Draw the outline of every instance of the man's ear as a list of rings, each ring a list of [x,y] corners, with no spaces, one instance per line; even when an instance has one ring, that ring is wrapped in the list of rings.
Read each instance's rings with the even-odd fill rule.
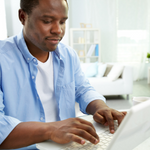
[[[27,15],[22,9],[19,9],[19,13],[18,11],[19,15],[19,20],[21,21],[22,25],[25,25],[25,22]]]

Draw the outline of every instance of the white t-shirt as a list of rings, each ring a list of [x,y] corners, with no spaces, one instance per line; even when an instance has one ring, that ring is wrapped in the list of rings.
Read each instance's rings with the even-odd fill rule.
[[[46,122],[52,122],[57,121],[58,116],[58,112],[57,103],[54,94],[53,71],[53,64],[51,52],[50,51],[48,60],[44,63],[38,61],[38,67],[37,65],[38,71],[36,79],[36,82],[37,90],[43,106],[45,114],[45,118]]]

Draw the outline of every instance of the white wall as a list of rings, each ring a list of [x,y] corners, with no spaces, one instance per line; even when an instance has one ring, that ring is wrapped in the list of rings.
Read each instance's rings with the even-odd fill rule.
[[[0,28],[0,40],[2,40],[6,38],[7,38],[7,34],[6,25],[6,17],[5,13],[4,0],[0,0],[0,21],[1,19]]]
[[[73,28],[80,28],[80,23],[89,23],[87,18],[86,15],[88,10],[86,8],[86,0],[70,0],[69,7],[70,24],[70,27]]]
[[[10,36],[8,37],[18,34],[22,29],[22,25],[19,20],[18,15],[18,11],[20,7],[20,0],[5,0],[6,17],[7,27],[7,36]]]
[[[68,12],[68,20],[66,22],[66,31],[64,36],[61,42],[67,45],[69,45],[70,41],[69,38],[70,36],[69,35],[70,21],[70,16]],[[68,0],[68,4],[70,5],[71,1],[72,0]],[[70,11],[70,10],[69,9],[69,11]]]

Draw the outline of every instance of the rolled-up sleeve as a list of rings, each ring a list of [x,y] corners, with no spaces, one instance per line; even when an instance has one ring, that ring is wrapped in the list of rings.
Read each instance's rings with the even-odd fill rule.
[[[94,100],[99,99],[104,101],[105,103],[106,101],[105,97],[104,97],[100,94],[97,92],[96,91],[90,84],[88,79],[87,79],[82,71],[80,66],[80,62],[78,57],[74,57],[76,58],[75,63],[76,63],[75,72],[75,79],[76,83],[75,81],[76,91],[76,100],[79,104],[80,108],[81,111],[86,114],[86,108],[89,103]]]
[[[20,122],[19,120],[9,116],[6,116],[3,110],[5,106],[4,107],[3,100],[3,92],[1,91],[1,87],[0,90],[0,144],[5,140],[10,133]]]

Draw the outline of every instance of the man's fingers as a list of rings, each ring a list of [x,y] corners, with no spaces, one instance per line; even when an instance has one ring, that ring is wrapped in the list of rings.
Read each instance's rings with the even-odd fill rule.
[[[93,118],[96,122],[104,125],[106,122],[105,116],[104,118],[101,114],[97,113],[93,116]]]
[[[69,140],[68,141],[76,142],[82,145],[85,144],[86,140],[90,141],[91,143],[96,144],[100,141],[99,140],[92,137],[90,136],[92,135],[85,134],[85,137],[82,138],[80,134],[80,136],[73,133],[69,133],[67,134],[66,134],[65,138]],[[81,133],[80,130],[79,132]]]
[[[106,126],[108,126],[109,124],[110,133],[114,133],[115,132],[114,129],[114,116],[113,116],[111,111],[103,111],[102,115],[100,112],[99,112],[95,114],[94,115],[93,117],[95,121]]]
[[[114,119],[111,112],[109,110],[109,113],[108,111],[106,115],[105,113],[106,123],[105,125],[109,124],[107,125],[109,125],[110,133],[114,133],[115,132],[114,127]]]
[[[76,139],[80,139],[77,137],[80,137],[83,141],[82,137],[83,138],[89,141],[94,144],[97,144],[99,142],[99,138],[97,134],[94,132],[88,132],[85,130],[79,129],[75,129],[70,132],[73,134],[72,139],[73,141],[77,142]]]
[[[124,118],[126,114],[126,112],[120,112],[116,111],[112,113],[114,117],[115,120],[118,120],[118,125],[120,125],[120,124]]]
[[[75,142],[76,142],[82,145],[85,144],[85,140],[82,138],[78,136],[71,133],[67,133],[65,137],[65,138],[68,142],[72,142],[70,141]]]
[[[128,113],[125,111],[121,112],[125,115]]]
[[[110,133],[114,133],[114,122],[113,117],[111,113],[112,112],[108,112],[103,116],[97,113],[98,114],[94,115],[94,120],[99,123],[104,125],[107,126],[109,125]]]
[[[56,125],[56,130],[53,131],[51,135],[51,139],[56,142],[59,143],[63,144],[64,143],[68,143],[72,141],[76,142],[80,144],[84,144],[85,142],[85,140],[87,140],[94,144],[97,144],[99,141],[99,137],[96,133],[96,131],[92,123],[89,122],[80,118],[71,118],[58,122],[55,123],[59,125]]]
[[[81,124],[84,124],[89,126],[93,128],[94,131],[96,131],[92,123],[83,119],[81,119],[79,120]]]
[[[94,115],[93,117],[95,121],[106,126],[109,126],[110,132],[110,133],[114,133],[115,132],[114,125],[114,120],[117,120],[118,121],[118,125],[120,125],[120,124],[124,118],[127,113],[126,111],[120,112],[113,109],[106,107],[108,108],[103,109],[105,108],[101,109],[97,110],[97,111]]]
[[[82,137],[88,140],[94,144],[95,143],[95,139],[98,140],[99,140],[99,136],[96,134],[96,131],[92,123],[89,122],[85,120],[79,120],[81,121],[74,124],[72,125],[76,128],[72,128],[70,132],[77,135]]]

